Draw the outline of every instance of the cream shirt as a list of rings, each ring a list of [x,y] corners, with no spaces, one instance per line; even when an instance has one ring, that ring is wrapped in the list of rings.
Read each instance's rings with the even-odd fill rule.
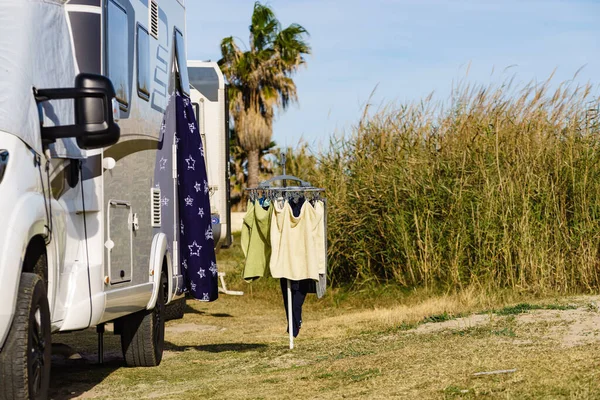
[[[324,221],[324,207],[321,201],[316,202],[314,208],[309,201],[305,201],[298,217],[294,217],[291,207],[288,202],[275,201],[272,213],[270,235],[272,251],[270,261],[270,267],[271,275],[275,278],[285,278],[297,281],[307,279],[319,280],[319,273],[323,274],[325,270]]]

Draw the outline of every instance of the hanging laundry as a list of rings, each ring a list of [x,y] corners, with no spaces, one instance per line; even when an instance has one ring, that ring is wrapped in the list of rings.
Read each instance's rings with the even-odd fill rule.
[[[213,234],[211,222],[209,195],[209,188],[204,157],[204,150],[198,129],[198,126],[190,99],[182,96],[178,93],[176,97],[177,133],[176,131],[178,184],[180,262],[183,268],[184,279],[190,294],[195,298],[202,301],[215,301],[218,297],[218,273],[215,255]]]
[[[290,279],[290,284],[292,299],[292,308],[293,336],[297,337],[302,324],[302,309],[305,298],[308,293],[316,293],[319,299],[324,295],[326,286],[326,270],[325,235],[324,204],[320,201],[316,201],[313,206],[303,198],[298,198],[291,201],[287,202],[291,211],[291,215],[297,223],[301,217],[308,218],[304,225],[298,224],[291,229],[303,230],[304,228],[310,235],[297,235],[307,240],[302,246],[289,249],[286,245],[279,246],[279,250],[285,253],[288,249],[292,252],[301,252],[303,246],[305,252],[313,253],[318,272],[318,277],[317,282],[312,278],[298,280]],[[286,320],[289,315],[287,296],[287,279],[281,278],[280,283],[282,293],[283,301],[286,313]],[[281,231],[271,230],[276,237],[274,243],[279,238],[279,243],[285,242],[286,231]],[[301,213],[305,207],[309,207],[313,208],[315,217],[312,221],[310,218],[313,213],[308,212],[305,214]],[[303,254],[308,259],[302,262],[309,262],[312,258],[310,254]],[[315,225],[313,229],[313,222]]]
[[[327,280],[327,243],[326,230],[325,228],[327,224],[326,218],[325,203],[321,201],[317,201],[315,205],[315,209],[322,217],[319,221],[315,237],[314,236],[315,250],[318,259],[319,275],[319,280],[316,286],[316,293],[318,298],[322,298],[326,292]]]
[[[270,204],[266,210],[257,199],[256,201],[249,201],[247,207],[247,212],[243,220],[243,225],[241,235],[241,245],[245,258],[245,265],[243,274],[243,278],[249,282],[263,277],[268,267],[271,255],[270,234],[271,210],[272,204]]]
[[[316,283],[310,279],[305,283],[308,289],[308,293],[316,293],[318,298],[322,298],[326,291],[326,286],[327,282],[326,277],[326,243],[325,230],[326,222],[323,218],[323,222],[319,224],[319,229],[314,238],[315,251],[318,258],[319,272],[319,279]],[[289,202],[294,217],[300,217],[301,208],[305,201],[308,201],[303,197],[291,199]],[[316,212],[321,213],[320,208]],[[315,208],[320,207],[315,204]],[[326,214],[324,212],[324,218],[326,218]],[[324,202],[323,204],[323,212],[324,210]]]
[[[290,335],[290,348],[293,348],[293,338],[298,336],[302,326],[302,307],[308,293],[316,293],[319,298],[324,295],[326,287],[327,259],[326,226],[326,210],[321,195],[324,189],[315,188],[297,178],[288,176],[284,175],[276,177],[262,183],[256,188],[249,189],[250,198],[242,232],[242,246],[247,259],[243,277],[249,281],[262,276],[267,267],[274,278],[279,278]],[[271,186],[270,182],[287,179],[300,181],[301,187]],[[258,219],[263,222],[260,230],[264,234],[258,235]],[[258,261],[254,263],[249,261],[256,258]],[[259,265],[258,272],[252,269]],[[259,254],[251,254],[254,249]],[[270,218],[264,215],[266,211]],[[252,244],[253,239],[257,244]]]
[[[293,336],[297,337],[302,324],[302,309],[307,293],[314,293],[310,285],[314,285],[314,281],[307,279],[308,280],[296,281],[290,281],[292,300],[292,310],[293,332]],[[286,314],[286,321],[289,315],[287,296],[287,279],[282,278],[280,281],[280,285],[282,292],[283,301]],[[289,326],[288,331],[289,333]]]
[[[324,210],[322,202],[316,201],[314,207],[310,202],[306,201],[302,204],[299,216],[295,217],[288,201],[275,201],[273,208],[271,220],[271,232],[270,236],[271,244],[270,273],[275,278],[284,278],[296,281],[307,279],[319,281],[319,273],[324,271],[323,259],[317,252],[324,252],[323,245],[323,234],[321,228],[324,224]],[[321,244],[317,246],[315,240],[316,236]]]

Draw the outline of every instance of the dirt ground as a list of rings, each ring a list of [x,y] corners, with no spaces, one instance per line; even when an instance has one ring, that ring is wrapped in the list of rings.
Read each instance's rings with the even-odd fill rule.
[[[131,369],[123,366],[119,338],[106,332],[105,365],[97,365],[96,337],[94,331],[54,336],[55,348],[53,359],[52,399],[182,399],[266,399],[408,398],[600,399],[600,297],[582,297],[539,299],[514,308],[497,308],[495,312],[468,305],[468,301],[448,297],[424,299],[414,304],[389,304],[385,307],[327,306],[315,299],[308,299],[304,313],[304,324],[294,350],[289,350],[283,306],[276,292],[269,296],[247,293],[240,297],[222,295],[217,302],[209,304],[189,301],[184,319],[167,323],[166,350],[160,367]],[[481,371],[494,374],[477,376]]]

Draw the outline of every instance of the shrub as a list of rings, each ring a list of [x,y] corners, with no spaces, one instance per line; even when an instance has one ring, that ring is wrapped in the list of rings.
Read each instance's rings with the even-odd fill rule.
[[[573,87],[562,85],[552,94],[547,83],[514,89],[508,84],[496,87],[462,85],[454,93],[447,109],[427,98],[422,103],[387,107],[372,115],[366,115],[344,140],[332,140],[329,148],[314,157],[319,161],[298,174],[327,189],[330,275],[334,283],[396,282],[405,287],[456,288],[476,284],[491,288],[510,288],[540,291],[593,291],[599,284],[600,206],[600,133],[593,111],[598,109],[598,101],[591,101],[591,86]]]

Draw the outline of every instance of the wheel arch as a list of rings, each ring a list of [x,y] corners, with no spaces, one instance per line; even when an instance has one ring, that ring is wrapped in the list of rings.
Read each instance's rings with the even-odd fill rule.
[[[166,304],[167,304],[172,300],[173,294],[173,282],[172,278],[173,274],[173,266],[171,257],[168,250],[168,241],[166,235],[163,233],[159,233],[154,236],[152,243],[149,270],[150,279],[154,284],[153,292],[146,308],[148,310],[153,309],[156,303],[159,291],[160,281],[161,275],[163,271],[166,273],[168,284],[168,296]]]
[[[22,272],[31,273],[35,273],[41,277],[45,286],[46,291],[48,291],[48,262],[46,258],[42,266],[38,264],[39,257],[43,255],[47,255],[46,242],[42,235],[36,233],[29,241],[24,254],[22,266]]]
[[[36,206],[40,204],[36,201],[42,199],[32,195],[24,200],[17,211],[21,211],[27,206],[36,212],[23,213],[15,212],[11,221],[7,224],[12,233],[6,237],[6,241],[0,245],[0,261],[0,265],[18,265],[18,268],[0,268],[0,304],[3,304],[8,312],[0,312],[0,350],[3,346],[13,320],[21,277],[21,273],[26,271],[26,257],[31,257],[30,248],[40,251],[42,246],[46,252],[44,237],[47,233],[45,225],[45,215]],[[46,265],[46,284],[50,278],[47,260]],[[17,216],[21,216],[17,224]],[[46,285],[47,296],[49,289]]]

